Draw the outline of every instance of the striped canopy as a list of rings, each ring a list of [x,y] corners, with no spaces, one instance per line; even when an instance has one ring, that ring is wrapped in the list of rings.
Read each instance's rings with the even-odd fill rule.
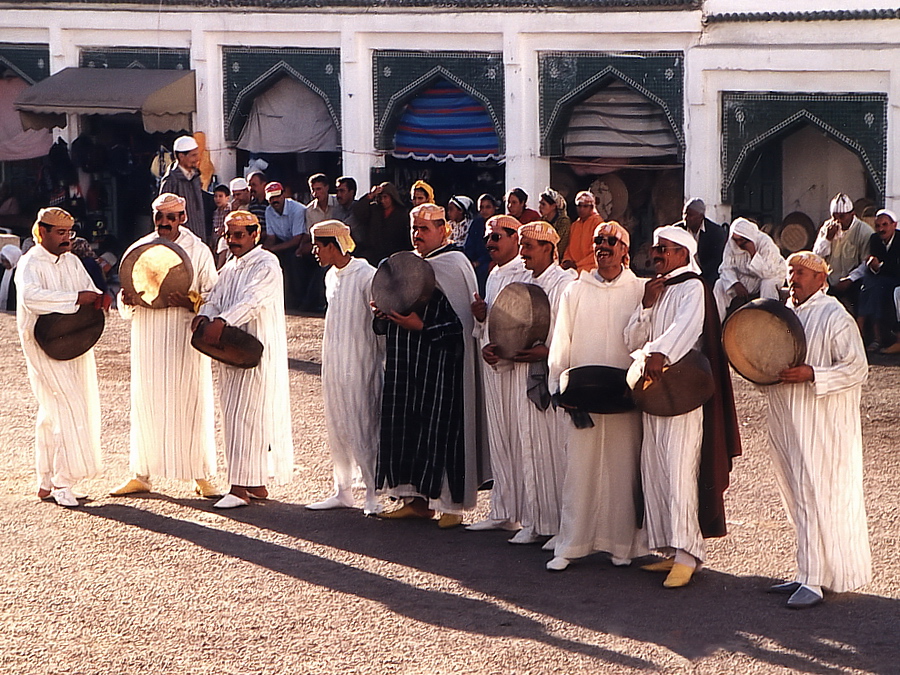
[[[491,118],[482,104],[445,79],[439,79],[408,103],[401,117],[395,136],[393,156],[400,159],[469,161],[502,160],[498,136]]]

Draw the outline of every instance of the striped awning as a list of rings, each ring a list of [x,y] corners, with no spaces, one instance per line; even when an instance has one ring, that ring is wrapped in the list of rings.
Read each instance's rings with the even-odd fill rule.
[[[402,115],[395,135],[393,156],[400,159],[469,161],[502,160],[499,139],[492,120],[482,104],[446,80],[437,81],[408,103]]]
[[[576,158],[620,158],[627,159],[677,157],[679,147],[663,109],[619,80],[614,80],[609,85],[581,103],[574,107],[563,141],[564,156]]]

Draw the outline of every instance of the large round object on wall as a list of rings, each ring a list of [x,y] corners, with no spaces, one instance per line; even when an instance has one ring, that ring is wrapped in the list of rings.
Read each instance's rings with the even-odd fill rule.
[[[399,251],[381,262],[373,278],[372,285],[372,295],[376,308],[385,314],[394,312],[405,316],[413,312],[421,314],[433,294],[436,284],[434,271],[430,263],[411,251]]]
[[[549,300],[543,289],[534,284],[515,282],[508,285],[501,290],[491,306],[488,318],[488,327],[489,341],[495,345],[495,354],[504,359],[512,359],[518,351],[530,348],[537,342],[546,342],[550,327],[551,313]]]
[[[733,368],[744,378],[756,384],[769,385],[779,383],[779,373],[786,369],[802,364],[806,355],[806,340],[802,325],[796,314],[780,302],[770,299],[756,299],[744,305],[733,313],[724,323],[722,340],[726,355]]]
[[[775,238],[781,249],[790,253],[803,250],[811,250],[817,233],[813,222],[809,216],[802,212],[797,211],[789,214],[784,218]]]
[[[641,361],[635,361],[628,372],[628,381],[632,388],[632,393],[636,406],[644,412],[657,416],[677,416],[691,411],[705,404],[715,394],[715,386],[708,359],[698,350],[692,350],[678,362],[664,368],[661,377],[655,380],[648,379],[641,371]]]
[[[168,308],[168,297],[170,293],[188,294],[193,278],[193,268],[189,257],[181,246],[164,238],[160,237],[131,249],[120,263],[119,276],[122,288],[138,299],[138,306],[154,309]]]
[[[91,305],[80,305],[76,312],[71,314],[51,313],[39,316],[34,327],[35,340],[48,356],[56,360],[70,360],[81,356],[94,346],[101,336],[105,326],[105,316],[103,311]]]
[[[596,208],[601,217],[607,220],[613,220],[622,221],[628,208],[629,194],[625,182],[615,173],[608,173],[594,180],[589,189],[596,199]]]

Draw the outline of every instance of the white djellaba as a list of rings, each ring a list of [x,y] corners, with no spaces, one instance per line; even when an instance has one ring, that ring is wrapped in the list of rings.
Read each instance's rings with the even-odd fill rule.
[[[641,411],[635,410],[623,413],[590,415],[594,427],[582,429],[572,428],[568,437],[566,474],[563,488],[560,530],[555,540],[553,566],[548,562],[548,569],[564,569],[569,560],[584,557],[596,551],[608,552],[615,561],[622,562],[648,554],[645,531],[637,525],[637,511],[641,495],[640,468],[642,429]],[[598,365],[627,369],[632,361],[623,336],[625,327],[633,312],[640,306],[645,283],[629,269],[624,269],[613,281],[606,281],[595,271],[581,274],[562,296],[550,350],[550,392],[558,392],[560,376],[565,370],[579,366]]]
[[[376,269],[363,259],[352,257],[345,267],[331,266],[325,277],[327,309],[322,345],[322,388],[329,447],[333,465],[335,496],[309,508],[323,508],[336,499],[342,506],[351,506],[353,502],[351,488],[355,475],[359,475],[366,490],[365,511],[373,513],[377,511],[375,470],[380,439],[381,394],[383,385],[385,351],[384,338],[372,331],[371,286]]]
[[[39,243],[22,256],[17,269],[17,325],[31,385],[39,406],[35,431],[35,455],[39,489],[71,488],[77,481],[95,476],[101,469],[100,442],[100,407],[95,358],[93,348],[77,358],[61,361],[49,357],[34,339],[34,327],[38,316],[51,313],[72,314],[78,310],[77,298],[80,291],[99,292],[81,262],[74,254],[67,252],[57,257]]]
[[[131,321],[131,404],[130,469],[135,475],[144,478],[154,476],[185,480],[210,478],[216,471],[213,388],[210,358],[190,346],[193,312],[183,307],[150,308],[126,305],[119,293],[118,306],[121,317]],[[181,227],[174,242],[186,252],[194,269],[190,289],[205,299],[215,284],[218,277],[209,247],[186,227]],[[133,243],[126,252],[159,238],[154,231]]]
[[[861,337],[853,319],[836,298],[819,291],[797,307],[790,301],[786,305],[795,312],[803,326],[807,344],[806,364],[813,368],[815,381],[795,384],[777,384],[763,388],[768,404],[768,426],[775,474],[789,519],[796,529],[798,541],[796,581],[809,586],[822,587],[838,592],[854,590],[868,583],[872,576],[870,549],[863,492],[863,454],[860,420],[861,388],[867,377],[868,367]]]
[[[260,364],[252,368],[240,368],[217,361],[217,384],[224,431],[228,481],[233,486],[256,487],[290,482],[293,470],[293,451],[290,410],[290,398],[282,271],[275,255],[258,246],[241,256],[232,258],[220,270],[219,280],[198,314],[213,319],[217,318],[256,337],[264,346]]]

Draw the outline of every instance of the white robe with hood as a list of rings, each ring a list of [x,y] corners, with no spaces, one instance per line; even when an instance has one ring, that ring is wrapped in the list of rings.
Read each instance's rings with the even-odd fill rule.
[[[719,277],[713,288],[720,319],[724,320],[727,308],[735,296],[732,286],[740,282],[751,295],[758,294],[760,298],[777,300],[785,279],[786,265],[778,247],[769,235],[759,230],[755,224],[748,220],[739,217],[732,223],[723,256],[723,261],[719,269]],[[735,234],[753,242],[757,252],[752,256],[737,245],[733,238]]]

